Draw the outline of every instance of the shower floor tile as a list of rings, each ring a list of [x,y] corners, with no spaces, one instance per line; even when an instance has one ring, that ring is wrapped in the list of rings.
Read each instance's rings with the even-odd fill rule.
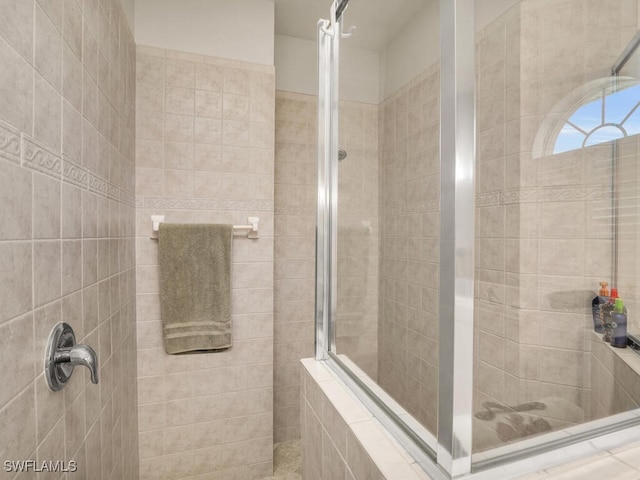
[[[274,446],[274,475],[263,480],[301,480],[302,476],[300,440],[294,440],[292,441],[276,443]]]

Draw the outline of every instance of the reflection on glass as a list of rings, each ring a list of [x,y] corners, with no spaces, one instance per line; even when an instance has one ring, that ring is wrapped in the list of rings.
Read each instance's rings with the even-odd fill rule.
[[[602,115],[603,111],[602,106],[602,99],[598,99],[580,107],[569,119],[572,124],[584,131],[589,131],[602,124]]]
[[[617,289],[628,310],[630,329],[638,328],[640,269],[639,213],[640,183],[640,85],[637,66],[615,78],[603,77],[638,28],[637,16],[628,24],[620,2],[585,2],[581,0],[564,0],[555,4],[533,0],[523,0],[478,32],[477,64],[479,81],[477,111],[478,149],[476,191],[476,274],[473,448],[475,461],[499,454],[493,449],[523,442],[547,434],[637,408],[640,403],[640,377],[626,360],[632,352],[610,346],[594,329],[592,304],[602,281]],[[630,33],[621,39],[621,31],[628,26]]]
[[[394,6],[394,19],[399,29],[387,34],[381,52],[394,45],[393,54],[386,55],[384,63],[367,73],[368,77],[381,75],[378,89],[369,93],[366,81],[351,86],[349,78],[363,79],[362,72],[354,73],[355,65],[366,65],[371,63],[353,61],[362,55],[362,49],[353,49],[354,44],[370,25],[360,23],[353,37],[341,41],[340,71],[345,73],[340,87],[339,122],[339,143],[348,155],[338,164],[337,293],[335,353],[343,360],[352,362],[400,405],[404,414],[409,413],[434,435],[437,430],[438,376],[438,340],[439,130],[439,46],[425,37],[439,24],[438,3],[421,0]],[[371,8],[367,2],[351,2],[348,23],[357,18],[358,8]],[[429,54],[417,59],[414,48],[417,39]],[[404,68],[405,62],[409,62],[414,70]]]
[[[640,85],[625,88],[620,91],[609,94],[605,98],[606,107],[604,111],[605,114],[604,123],[621,124],[623,123],[631,110],[631,109],[635,109],[640,99]]]
[[[576,128],[567,123],[562,129],[557,139],[554,153],[560,153],[581,148],[585,138],[584,133]]]
[[[590,146],[615,140],[625,137],[625,132],[619,126],[613,126],[605,125],[593,130],[587,137],[584,142],[584,146]]]
[[[640,109],[636,107],[632,113],[628,116],[624,122],[624,128],[628,136],[636,135],[640,133]]]
[[[640,118],[635,115],[640,103],[640,85],[635,85],[608,94],[604,88],[599,98],[577,108],[564,125],[557,137],[553,153],[560,153],[608,142],[640,133]]]

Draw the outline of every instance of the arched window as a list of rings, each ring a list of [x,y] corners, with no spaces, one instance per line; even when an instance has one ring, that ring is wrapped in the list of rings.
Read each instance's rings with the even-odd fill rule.
[[[616,80],[612,79],[595,91],[591,91],[588,98],[582,97],[582,102],[568,110],[570,115],[559,128],[553,129],[558,132],[554,142],[548,142],[549,146],[553,145],[552,153],[556,154],[587,147],[615,140],[640,133],[640,85],[635,80],[625,79]]]

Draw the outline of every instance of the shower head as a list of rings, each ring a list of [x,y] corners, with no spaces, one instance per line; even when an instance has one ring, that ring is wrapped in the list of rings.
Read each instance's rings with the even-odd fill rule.
[[[347,152],[343,149],[339,149],[338,152],[338,160],[340,161],[344,160],[347,156]]]

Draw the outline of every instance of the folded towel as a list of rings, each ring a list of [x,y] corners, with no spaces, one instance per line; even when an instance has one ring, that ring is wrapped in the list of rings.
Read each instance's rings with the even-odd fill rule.
[[[166,352],[170,354],[221,349],[231,347],[231,268],[233,225],[169,224],[161,223],[158,234],[159,250],[161,316],[163,321],[164,343]]]

